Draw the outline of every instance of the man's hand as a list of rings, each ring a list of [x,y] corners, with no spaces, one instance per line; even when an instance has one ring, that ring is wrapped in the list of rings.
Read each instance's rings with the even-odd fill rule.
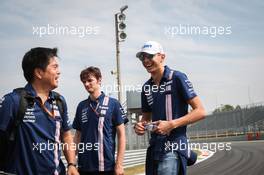
[[[124,170],[122,165],[118,164],[116,164],[115,167],[115,175],[124,175]]]
[[[172,129],[174,129],[173,125],[171,121],[164,121],[160,120],[152,123],[156,125],[156,129],[153,131],[156,132],[158,134],[165,135],[169,135]]]
[[[79,173],[76,167],[74,166],[69,166],[67,171],[67,175],[79,175]]]
[[[144,124],[145,126],[146,122],[139,122],[135,124],[134,127],[135,133],[138,135],[144,135],[145,133],[145,129]]]

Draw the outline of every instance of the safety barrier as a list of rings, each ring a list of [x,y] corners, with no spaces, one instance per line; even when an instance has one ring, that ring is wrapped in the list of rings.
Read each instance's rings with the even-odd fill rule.
[[[124,164],[124,168],[132,167],[138,165],[144,164],[145,162],[146,153],[146,149],[141,149],[137,150],[131,150],[125,151],[123,166]],[[66,167],[67,163],[65,158],[63,155],[62,160]]]

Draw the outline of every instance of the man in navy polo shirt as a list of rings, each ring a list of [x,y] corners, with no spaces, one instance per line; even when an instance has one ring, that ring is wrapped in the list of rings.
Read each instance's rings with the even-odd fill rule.
[[[100,91],[102,76],[99,68],[95,67],[89,67],[81,71],[80,78],[89,95],[89,98],[79,103],[73,125],[76,130],[75,139],[76,144],[78,144],[78,164],[80,175],[96,175],[100,174],[109,175],[121,175],[124,173],[123,166],[123,160],[125,148],[125,131],[124,124],[126,121],[126,117],[120,103],[116,99],[108,97],[104,93]],[[118,147],[116,161],[115,160],[115,138],[117,133],[118,139]]]
[[[139,135],[144,135],[146,128],[153,128],[151,135],[150,144],[147,152],[146,165],[146,175],[169,175],[186,174],[186,169],[187,163],[192,161],[188,161],[193,155],[188,148],[188,144],[186,136],[186,129],[187,125],[195,122],[204,118],[205,114],[205,111],[199,98],[196,94],[191,83],[185,74],[178,71],[174,71],[167,66],[164,66],[165,54],[161,45],[154,41],[148,41],[143,46],[140,51],[136,54],[151,77],[143,86],[141,96],[143,118],[134,127],[136,133]],[[194,109],[188,113],[188,104]]]
[[[5,168],[5,172],[21,175],[54,175],[65,174],[65,168],[61,160],[61,150],[60,148],[61,140],[64,144],[73,145],[73,139],[70,131],[71,127],[68,120],[67,108],[66,103],[63,97],[59,96],[63,106],[63,113],[60,112],[55,98],[55,92],[51,91],[57,87],[60,73],[57,55],[57,49],[43,48],[38,48],[34,48],[27,52],[23,58],[22,65],[24,76],[28,83],[25,87],[25,89],[29,95],[33,97],[33,103],[31,106],[27,106],[23,119],[18,127],[15,145],[13,145],[12,154],[9,159]],[[13,126],[15,116],[17,115],[20,103],[20,95],[14,91],[3,97],[0,107],[0,132],[4,133],[8,131],[9,127]],[[68,166],[68,174],[79,174],[75,166],[75,150],[65,149],[64,152],[66,158],[70,166]]]

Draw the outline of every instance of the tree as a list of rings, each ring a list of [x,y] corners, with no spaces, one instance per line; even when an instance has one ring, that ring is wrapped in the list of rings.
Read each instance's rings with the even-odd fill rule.
[[[217,108],[213,111],[213,114],[217,113],[222,112],[232,111],[236,109],[231,105],[227,104],[224,105],[220,105],[222,106]],[[238,107],[237,105],[236,110]]]

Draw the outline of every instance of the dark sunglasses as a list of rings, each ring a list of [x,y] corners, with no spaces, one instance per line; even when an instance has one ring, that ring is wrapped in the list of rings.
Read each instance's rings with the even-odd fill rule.
[[[154,59],[152,58],[156,55],[154,54],[142,53],[139,57],[140,61],[143,61],[144,59],[145,58],[150,59]]]

